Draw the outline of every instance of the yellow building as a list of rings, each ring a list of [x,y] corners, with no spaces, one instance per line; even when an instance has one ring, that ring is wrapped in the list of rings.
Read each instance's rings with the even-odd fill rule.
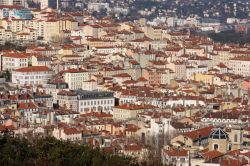
[[[143,31],[146,35],[147,36],[154,40],[161,40],[162,38],[162,31],[161,27],[155,26],[151,26],[153,27],[145,26],[147,27],[143,27],[142,31],[143,29]]]
[[[195,74],[191,76],[191,79],[197,81],[202,82],[208,84],[213,84],[214,76],[215,75],[209,74]]]
[[[78,29],[78,22],[72,19],[62,19],[60,20],[59,21],[59,25],[60,31],[65,30],[74,30]]]
[[[226,101],[224,102],[222,102],[221,105],[221,109],[222,111],[228,109],[232,109],[238,106],[237,102],[227,101],[229,102]]]
[[[49,41],[53,40],[54,41],[59,41],[59,40],[62,36],[60,35],[62,35],[61,31],[66,30],[74,30],[78,29],[78,24],[75,20],[69,19],[61,19],[59,20],[51,19],[47,21],[45,21],[44,26],[44,40]]]
[[[49,21],[45,21],[44,28],[44,40],[48,41],[55,40],[59,40],[60,34],[60,24],[58,20],[47,20]]]
[[[192,80],[193,80],[205,83],[205,84],[220,85],[225,85],[225,83],[224,79],[219,76],[215,74],[216,75],[212,74],[205,74],[199,73],[201,74],[194,74],[189,78]]]
[[[137,114],[143,112],[148,109],[154,109],[155,107],[151,105],[139,105],[127,104],[123,104],[125,105],[121,105],[114,107],[113,108],[113,116],[114,120],[116,120],[120,121],[136,119],[137,118]]]
[[[214,52],[219,55],[218,56],[219,62],[217,63],[222,63],[228,66],[229,64],[229,59],[233,58],[232,57],[232,54],[228,53],[230,52],[230,49],[228,48],[214,48]]]
[[[96,48],[99,47],[108,47],[112,46],[114,42],[113,41],[98,39],[100,38],[89,38],[88,40],[87,38],[87,43],[90,49],[94,47]]]
[[[24,20],[20,19],[12,19],[11,22],[11,31],[14,32],[19,32],[23,30],[24,26]]]

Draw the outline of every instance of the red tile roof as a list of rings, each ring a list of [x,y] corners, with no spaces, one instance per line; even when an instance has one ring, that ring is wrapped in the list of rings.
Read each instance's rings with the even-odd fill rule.
[[[212,126],[208,126],[210,127],[207,127],[196,130],[189,132],[184,133],[183,135],[192,139],[192,140],[196,140],[203,137],[208,137],[212,131],[213,127]]]
[[[220,62],[217,66],[220,68],[228,68],[225,64],[221,63]]]
[[[75,128],[64,128],[64,132],[66,135],[79,134],[82,132],[80,131],[79,131]]]
[[[132,77],[127,73],[119,73],[121,74],[112,75],[112,77]]]
[[[122,105],[116,106],[113,108],[124,109],[132,110],[147,109],[153,109],[157,107],[150,105],[138,105],[128,104],[124,104]]]
[[[23,9],[25,8],[23,6],[13,5],[0,5],[0,9],[6,8],[11,9],[20,9],[18,10]]]
[[[24,53],[7,53],[2,56],[4,57],[17,58],[28,58],[28,55]]]
[[[125,151],[141,151],[143,147],[141,146],[143,145],[133,144],[128,144],[130,145],[125,145],[124,148]]]
[[[218,151],[214,150],[213,151],[209,151],[202,154],[202,155],[206,160],[215,158],[219,157],[223,155],[224,154]]]
[[[187,157],[188,155],[188,150],[182,149],[173,149],[175,150],[171,150],[165,151],[168,156],[173,157]]]
[[[29,109],[36,109],[39,107],[35,105],[35,104],[31,102],[29,103],[19,103],[17,107],[18,110]]]
[[[240,57],[236,57],[229,60],[240,61],[250,61],[250,57],[246,56],[238,56]]]
[[[66,73],[79,73],[86,72],[86,70],[82,69],[70,69],[63,71]]]
[[[50,69],[46,66],[33,66],[29,67],[26,67],[14,70],[17,72],[43,72],[50,71]]]

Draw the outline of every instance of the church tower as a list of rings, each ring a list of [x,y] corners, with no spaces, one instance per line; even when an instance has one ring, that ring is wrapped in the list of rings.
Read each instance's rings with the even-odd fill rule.
[[[210,136],[209,137],[209,149],[210,151],[215,150],[220,151],[218,152],[226,153],[229,148],[229,137],[227,133],[220,128],[218,128],[211,132]]]

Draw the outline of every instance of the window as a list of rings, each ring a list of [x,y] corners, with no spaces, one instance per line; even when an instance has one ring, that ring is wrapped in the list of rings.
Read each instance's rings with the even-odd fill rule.
[[[214,150],[218,150],[219,146],[218,144],[214,144],[213,147]]]
[[[234,136],[234,142],[238,142],[238,137],[236,133]]]

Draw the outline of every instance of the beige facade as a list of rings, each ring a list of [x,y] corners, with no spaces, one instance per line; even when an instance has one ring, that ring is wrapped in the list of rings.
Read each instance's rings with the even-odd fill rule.
[[[90,74],[86,71],[82,69],[70,69],[66,71],[64,75],[65,82],[68,83],[69,87],[69,89],[75,90],[77,89],[81,89],[82,87],[83,81],[88,81],[90,78]]]
[[[123,104],[125,105],[121,105],[114,107],[113,108],[113,116],[114,120],[121,121],[128,120],[132,120],[137,118],[137,114],[143,112],[148,109],[152,109],[154,108],[153,106],[145,105],[146,106],[142,105],[137,105],[127,104]]]
[[[59,39],[60,35],[59,22],[56,20],[48,20],[50,21],[46,21],[44,25],[44,40],[48,41]]]

